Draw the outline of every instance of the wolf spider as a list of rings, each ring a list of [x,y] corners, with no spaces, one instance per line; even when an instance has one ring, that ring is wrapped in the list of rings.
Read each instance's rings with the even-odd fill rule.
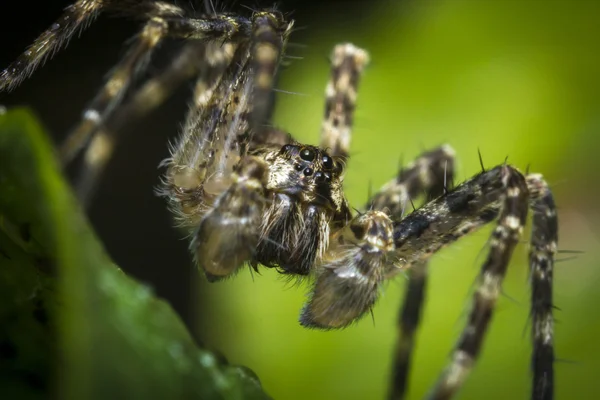
[[[350,136],[359,80],[368,61],[368,52],[351,44],[336,45],[331,56],[332,74],[326,89],[325,113],[319,147],[296,142],[290,134],[268,125],[273,109],[273,88],[293,22],[276,10],[253,11],[249,17],[213,12],[196,13],[167,2],[150,0],[78,0],[12,64],[0,74],[0,90],[10,90],[103,11],[141,19],[144,25],[124,57],[108,76],[104,86],[85,111],[81,121],[60,149],[61,160],[66,164],[88,143],[78,193],[83,202],[89,199],[95,182],[110,156],[120,128],[126,120],[138,118],[158,107],[183,81],[196,79],[193,98],[180,138],[171,147],[171,157],[162,163],[166,170],[158,193],[165,197],[178,225],[191,236],[190,250],[198,266],[211,281],[231,276],[247,264],[256,270],[261,265],[292,276],[312,276],[311,294],[299,317],[301,326],[326,330],[346,327],[370,312],[383,282],[404,271],[409,277],[406,298],[398,320],[399,330],[389,398],[403,398],[407,387],[407,376],[426,285],[428,259],[443,247],[494,220],[497,224],[489,241],[489,251],[477,280],[469,320],[446,368],[429,395],[433,399],[451,398],[464,382],[478,357],[511,255],[522,234],[529,207],[533,213],[530,259],[533,356],[532,399],[553,398],[553,344],[552,287],[553,261],[557,243],[557,217],[552,194],[540,174],[524,174],[507,163],[483,171],[453,188],[454,151],[446,145],[425,153],[402,170],[353,215],[343,192],[342,182],[349,157]],[[184,45],[164,71],[130,91],[134,77],[143,70],[154,49],[167,38],[184,39]],[[405,213],[407,203],[424,192],[431,200],[409,214]]]

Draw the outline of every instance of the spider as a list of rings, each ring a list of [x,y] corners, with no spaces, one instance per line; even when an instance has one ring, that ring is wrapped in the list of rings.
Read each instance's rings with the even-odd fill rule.
[[[489,252],[478,277],[468,322],[448,364],[428,397],[447,400],[459,390],[477,360],[511,256],[522,234],[529,209],[533,212],[530,258],[533,371],[532,399],[553,399],[553,335],[552,296],[553,262],[557,244],[557,218],[553,197],[541,174],[524,174],[507,163],[483,171],[459,185],[453,186],[454,152],[448,144],[422,154],[373,195],[361,211],[352,212],[343,192],[358,85],[370,55],[363,49],[348,43],[336,45],[331,56],[331,78],[327,85],[325,111],[319,147],[298,142],[288,133],[269,124],[274,106],[272,91],[294,22],[275,9],[252,11],[248,17],[211,10],[195,12],[161,0],[80,0],[65,9],[64,14],[0,75],[0,90],[12,90],[40,64],[101,13],[115,13],[144,21],[128,52],[109,75],[104,86],[84,112],[83,117],[59,151],[65,165],[89,142],[77,191],[83,202],[89,201],[95,184],[115,145],[119,129],[128,119],[139,118],[159,106],[183,81],[196,79],[194,94],[180,137],[171,147],[171,156],[161,164],[166,169],[158,193],[165,198],[178,226],[190,236],[190,250],[197,266],[211,282],[226,279],[246,266],[273,268],[288,276],[311,277],[311,292],[299,318],[301,326],[325,330],[348,327],[373,310],[382,283],[403,272],[409,276],[405,301],[399,315],[399,333],[389,394],[391,400],[405,397],[408,372],[426,284],[428,259],[437,251],[486,224],[496,222],[489,244]],[[144,70],[154,49],[167,38],[183,39],[185,44],[163,71],[130,90],[135,76]],[[430,201],[407,214],[406,204],[424,192]]]

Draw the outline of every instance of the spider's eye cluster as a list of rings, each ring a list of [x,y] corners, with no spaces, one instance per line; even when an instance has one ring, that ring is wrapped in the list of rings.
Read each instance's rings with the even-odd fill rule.
[[[303,147],[292,144],[286,144],[280,149],[280,154],[284,154],[294,160],[294,169],[306,177],[314,177],[315,182],[320,183],[328,183],[332,181],[333,176],[341,172],[341,165],[335,162],[333,158],[322,150],[309,146]]]

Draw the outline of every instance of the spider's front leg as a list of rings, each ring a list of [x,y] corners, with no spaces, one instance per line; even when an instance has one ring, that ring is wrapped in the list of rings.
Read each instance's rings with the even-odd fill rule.
[[[258,239],[259,219],[264,207],[264,188],[267,166],[258,158],[244,156],[244,137],[249,128],[246,115],[251,111],[248,92],[252,81],[247,47],[224,44],[225,54],[230,54],[228,62],[222,64],[226,69],[208,69],[198,80],[192,104],[188,113],[181,137],[172,149],[172,156],[163,163],[168,167],[160,191],[168,200],[178,225],[187,231],[192,238],[190,249],[198,265],[211,281],[229,275],[250,258]]]

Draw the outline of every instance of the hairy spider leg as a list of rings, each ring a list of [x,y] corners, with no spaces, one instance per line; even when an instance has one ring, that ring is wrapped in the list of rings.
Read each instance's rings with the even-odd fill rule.
[[[233,52],[231,45],[240,42],[244,43],[251,40],[250,33],[262,26],[258,23],[265,19],[265,15],[271,16],[270,21],[281,15],[261,11],[249,19],[227,15],[212,15],[205,18],[193,18],[158,14],[153,16],[142,31],[136,51],[131,50],[129,54],[112,73],[104,88],[84,113],[82,121],[69,137],[63,146],[64,159],[67,163],[93,134],[93,136],[86,160],[92,173],[102,170],[102,164],[97,167],[92,163],[106,164],[115,146],[111,136],[97,134],[97,129],[109,118],[112,111],[120,102],[129,85],[138,71],[142,70],[152,51],[163,38],[170,37],[206,42],[206,68],[220,70],[226,57],[221,54],[227,51]],[[91,188],[96,182],[92,179],[83,183],[79,193],[85,205],[91,197]],[[273,62],[264,59],[263,62]],[[277,20],[282,25],[282,21]]]
[[[444,193],[452,187],[454,175],[455,152],[450,145],[444,145],[419,155],[415,160],[399,170],[397,176],[386,183],[369,200],[365,208],[384,211],[395,221],[400,221],[407,213],[407,207],[422,194],[427,194],[427,201]]]
[[[425,192],[425,201],[435,198],[452,189],[454,175],[455,151],[448,145],[444,145],[422,154],[416,159],[405,167],[401,168],[396,178],[386,183],[368,202],[367,209],[383,210],[387,212],[393,220],[398,221],[402,219],[405,213],[407,205]],[[415,334],[419,324],[425,296],[427,279],[427,260],[412,266],[406,271],[407,279],[404,299],[399,310],[398,321],[398,338],[395,348],[388,399],[403,399],[408,389],[408,377],[415,340]]]
[[[64,45],[65,45],[74,34],[86,28],[99,14],[105,6],[105,1],[101,0],[80,0],[66,8],[60,18],[54,23],[35,40],[31,46],[12,63],[0,73],[0,91],[8,91],[12,90],[33,73],[37,67],[55,54]]]
[[[490,249],[486,260],[477,279],[473,302],[467,324],[451,357],[451,362],[442,374],[437,384],[429,396],[432,399],[448,399],[458,391],[468,376],[478,356],[498,298],[501,293],[501,286],[514,249],[519,241],[527,217],[529,193],[525,179],[521,173],[509,166],[502,166],[499,178],[502,183],[503,189],[498,197],[502,204],[497,226],[493,232],[489,243]]]
[[[235,17],[228,15],[213,15],[202,18],[195,18],[184,15],[184,9],[179,9],[178,15],[174,14],[171,8],[166,15],[160,7],[155,13],[147,13],[148,20],[127,53],[120,62],[111,72],[104,86],[84,112],[80,123],[68,136],[61,148],[61,158],[64,163],[70,162],[77,153],[120,103],[128,88],[139,73],[144,70],[153,52],[164,39],[168,37],[181,39],[207,41],[229,41],[234,42],[248,40],[248,35],[251,31],[252,21],[242,17]],[[111,145],[98,140],[102,152],[110,153]]]
[[[208,80],[207,76],[216,71],[221,74],[224,68],[230,61],[231,57],[226,54],[227,47],[213,42],[206,43],[194,41],[186,44],[164,70],[148,80],[141,86],[135,90],[122,106],[116,108],[112,116],[108,117],[93,135],[89,146],[85,149],[84,159],[75,186],[80,202],[85,206],[89,205],[104,169],[109,161],[118,139],[126,125],[141,119],[160,106],[184,83],[201,74],[196,86],[195,99],[204,95],[202,88],[199,84],[203,84]]]
[[[369,55],[365,50],[348,43],[343,43],[335,46],[331,54],[331,72],[330,79],[326,86],[325,95],[326,96],[324,118],[322,122],[320,147],[327,150],[334,157],[341,157],[345,160],[349,155],[352,128],[357,97],[357,90],[362,73],[369,61]]]
[[[252,96],[253,109],[250,120],[252,136],[259,138],[255,140],[266,142],[262,136],[268,135],[271,130],[268,124],[271,120],[274,108],[274,91],[281,59],[294,22],[285,23],[282,15],[276,13],[263,11],[255,14],[252,34],[251,61],[254,74],[254,84]]]
[[[213,203],[216,196],[225,191],[230,184],[227,175],[242,155],[241,148],[226,135],[240,136],[247,131],[248,125],[246,118],[250,107],[247,96],[250,72],[247,46],[238,47],[228,44],[229,48],[225,53],[229,55],[223,65],[225,68],[221,73],[217,70],[207,76],[200,77],[195,88],[194,98],[191,104],[180,136],[175,143],[171,145],[171,157],[162,162],[168,168],[164,177],[162,194],[168,198],[170,209],[174,212],[177,225],[191,233],[196,229],[203,216]],[[230,142],[230,148],[226,148],[225,142]]]
[[[532,392],[532,400],[549,400],[553,399],[554,381],[553,363],[554,359],[553,341],[554,329],[552,289],[554,257],[557,250],[558,234],[558,223],[555,204],[552,194],[547,184],[540,174],[530,174],[526,178],[530,194],[532,198],[531,206],[533,214],[533,223],[530,254],[531,304],[532,332],[533,349],[532,360],[533,379]]]
[[[103,11],[145,20],[145,24],[127,53],[110,74],[104,86],[83,113],[82,120],[68,136],[60,150],[62,162],[67,165],[103,124],[122,100],[128,88],[137,74],[143,70],[153,51],[165,37],[226,43],[252,43],[255,55],[261,57],[254,61],[254,66],[262,80],[253,98],[260,104],[268,104],[262,98],[268,92],[273,81],[266,78],[267,72],[277,70],[282,49],[294,23],[285,21],[282,14],[275,11],[254,12],[251,19],[224,13],[196,17],[180,7],[163,1],[143,0],[81,0],[66,8],[62,16],[46,31],[12,64],[0,74],[0,90],[10,90],[33,72],[35,68],[61,48],[77,31],[86,27]],[[107,135],[103,135],[94,141],[89,159],[104,161],[110,157],[114,146]],[[265,43],[272,43],[278,34],[282,42],[269,52]],[[268,110],[257,109],[263,117],[252,121],[263,122],[262,118],[270,115]]]
[[[428,262],[425,261],[420,263],[416,263],[406,271],[407,277],[404,296],[398,317],[398,336],[395,346],[394,355],[388,394],[388,399],[393,400],[397,400],[404,399],[409,387],[409,373],[411,369],[412,357],[415,345],[416,332],[419,326],[421,319],[427,287],[428,273]]]
[[[190,249],[198,266],[204,271],[208,279],[213,281],[230,275],[252,258],[260,238],[260,226],[266,202],[265,187],[268,174],[268,166],[260,157],[246,156],[250,116],[253,110],[252,95],[254,84],[254,71],[251,59],[251,47],[247,44],[236,46],[224,44],[231,47],[228,54],[232,54],[223,73],[213,74],[196,85],[197,92],[187,117],[181,137],[172,149],[172,157],[165,162],[168,168],[164,181],[163,192],[168,198],[172,209],[180,226],[188,230],[192,238]]]

